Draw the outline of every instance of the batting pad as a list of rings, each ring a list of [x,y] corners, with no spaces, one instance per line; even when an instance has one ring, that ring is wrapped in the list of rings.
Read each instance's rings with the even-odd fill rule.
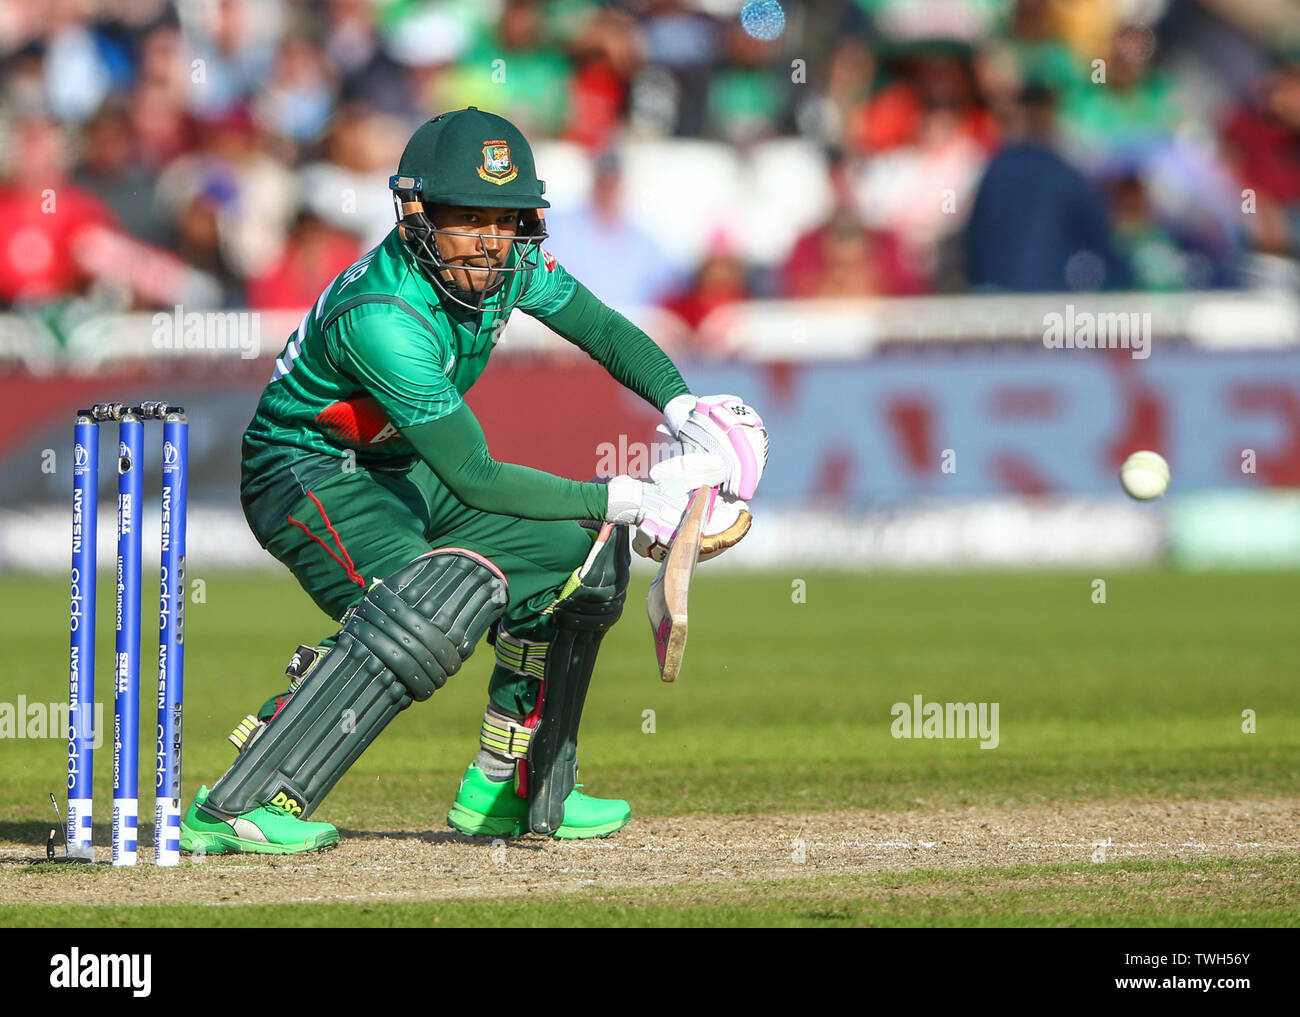
[[[564,801],[575,787],[577,766],[577,732],[600,644],[606,631],[621,617],[629,579],[630,545],[626,526],[617,526],[575,585],[554,607],[555,629],[547,655],[542,711],[529,748],[529,822],[532,833],[553,834],[564,822]]]
[[[504,611],[509,599],[506,577],[487,560],[471,552],[453,549],[429,552],[373,586],[347,619],[336,645],[309,674],[261,736],[238,759],[212,789],[205,806],[227,814],[240,814],[270,803],[306,819],[334,785],[394,717],[414,701],[425,701],[457,671],[489,627]]]

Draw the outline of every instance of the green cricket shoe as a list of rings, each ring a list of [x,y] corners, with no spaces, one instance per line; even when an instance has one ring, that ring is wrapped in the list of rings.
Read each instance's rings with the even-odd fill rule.
[[[339,838],[336,828],[327,823],[306,821],[298,818],[278,806],[265,805],[236,816],[229,816],[204,807],[210,790],[203,785],[181,823],[180,847],[182,851],[205,854],[246,853],[288,854],[324,850],[337,846]]]
[[[528,802],[516,794],[514,781],[493,782],[476,765],[470,764],[448,816],[448,823],[460,832],[473,836],[518,837],[528,832]],[[565,821],[553,835],[556,839],[583,839],[609,836],[627,824],[631,816],[630,805],[624,800],[592,798],[575,789],[565,800]]]

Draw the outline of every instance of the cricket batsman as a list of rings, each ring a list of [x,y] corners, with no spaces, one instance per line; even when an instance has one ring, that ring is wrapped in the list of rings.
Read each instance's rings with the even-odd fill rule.
[[[695,397],[663,350],[624,317],[601,303],[542,248],[546,202],[528,142],[507,119],[471,107],[438,116],[416,129],[391,180],[398,223],[383,242],[332,281],[288,340],[243,438],[241,499],[251,531],[341,628],[319,645],[300,645],[287,670],[290,686],[235,729],[236,761],[211,789],[201,788],[182,822],[181,846],[186,851],[290,853],[333,847],[339,837],[333,825],[309,820],[322,799],[400,710],[431,697],[462,665],[485,634],[496,652],[477,756],[466,770],[447,821],[465,834],[509,837],[531,832],[561,838],[607,837],[630,821],[628,802],[590,797],[576,790],[578,726],[601,640],[623,611],[631,549],[653,556],[670,542],[692,490],[709,485],[740,506],[753,494],[766,459],[766,434],[756,413],[735,396]],[[601,482],[580,482],[491,458],[481,426],[462,397],[483,372],[502,328],[514,307],[532,315],[604,366],[611,376],[655,406],[684,453],[658,464],[647,482],[622,474]],[[725,521],[711,528],[717,552],[727,545]]]

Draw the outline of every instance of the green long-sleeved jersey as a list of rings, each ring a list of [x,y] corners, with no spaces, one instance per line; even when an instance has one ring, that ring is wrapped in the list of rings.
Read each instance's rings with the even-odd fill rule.
[[[331,282],[288,340],[244,436],[241,494],[253,531],[264,544],[294,504],[310,487],[353,467],[402,473],[422,457],[459,501],[477,509],[535,519],[604,518],[607,501],[605,485],[580,482],[491,458],[480,425],[462,397],[481,375],[509,314],[499,308],[512,305],[539,319],[601,363],[613,377],[661,410],[671,398],[689,391],[679,372],[658,345],[621,315],[602,304],[546,252],[536,268],[515,274],[482,312],[472,312],[447,301],[423,273],[394,228],[385,240]]]

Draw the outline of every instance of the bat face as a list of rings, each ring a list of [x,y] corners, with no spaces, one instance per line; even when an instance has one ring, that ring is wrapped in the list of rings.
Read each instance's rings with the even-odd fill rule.
[[[689,588],[696,564],[699,558],[702,529],[710,507],[717,497],[717,488],[699,488],[691,496],[676,535],[647,596],[647,610],[653,634],[662,681],[673,682],[680,671],[687,637]]]

